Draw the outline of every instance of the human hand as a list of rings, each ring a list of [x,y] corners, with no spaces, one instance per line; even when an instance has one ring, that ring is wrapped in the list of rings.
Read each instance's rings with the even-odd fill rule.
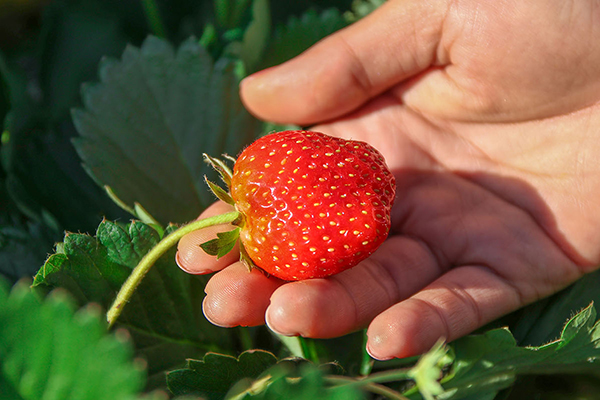
[[[220,326],[268,324],[277,333],[321,338],[334,337],[368,326],[368,350],[374,358],[404,357],[427,351],[440,336],[451,341],[513,310],[558,291],[594,269],[600,261],[599,165],[594,159],[600,150],[600,45],[595,28],[600,21],[600,10],[592,0],[576,2],[523,2],[507,0],[493,2],[390,0],[367,18],[331,36],[290,62],[245,79],[240,91],[249,110],[265,120],[317,125],[311,129],[333,135],[369,142],[383,154],[397,181],[397,198],[392,213],[392,231],[387,241],[369,258],[350,270],[329,278],[288,283],[267,277],[257,270],[248,272],[232,253],[216,261],[197,246],[222,227],[192,233],[179,242],[178,263],[191,273],[218,271],[207,284],[204,311],[208,319]],[[201,217],[223,212],[228,206],[216,202]]]

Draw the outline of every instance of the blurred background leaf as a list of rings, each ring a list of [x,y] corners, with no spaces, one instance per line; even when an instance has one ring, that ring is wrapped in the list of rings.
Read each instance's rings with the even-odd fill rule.
[[[331,8],[321,11],[311,9],[301,14],[301,17],[291,16],[285,25],[279,24],[275,30],[274,35],[265,52],[265,55],[260,64],[260,68],[265,68],[279,64],[299,54],[314,44],[328,35],[348,25],[348,21],[344,18],[342,14],[338,9]]]
[[[41,303],[25,284],[17,284],[10,294],[4,281],[0,278],[0,386],[2,399],[55,399],[100,400],[135,399],[144,387],[145,372],[141,366],[132,361],[133,354],[131,344],[123,334],[108,335],[97,308],[89,307],[74,314],[74,306],[65,292],[55,292]]]
[[[215,199],[206,188],[203,175],[216,178],[215,172],[203,160],[202,153],[218,156],[225,153],[235,155],[262,132],[263,124],[250,115],[242,106],[238,93],[239,78],[236,74],[237,62],[223,58],[214,63],[208,53],[192,38],[186,41],[176,51],[168,42],[150,36],[140,49],[127,47],[121,61],[105,60],[100,67],[100,84],[86,86],[83,90],[84,109],[76,110],[73,117],[80,135],[74,142],[88,172],[102,185],[109,185],[125,203],[139,202],[161,223],[190,221]]]

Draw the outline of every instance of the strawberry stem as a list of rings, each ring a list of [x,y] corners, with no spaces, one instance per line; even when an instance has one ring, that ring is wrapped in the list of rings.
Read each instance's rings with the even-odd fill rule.
[[[219,215],[194,221],[182,226],[165,237],[158,243],[147,253],[133,270],[119,291],[112,305],[106,315],[108,323],[108,328],[112,327],[120,315],[124,307],[130,299],[138,286],[147,273],[157,260],[179,241],[183,236],[193,231],[216,225],[230,223],[239,218],[239,212],[235,211]]]
[[[350,377],[329,375],[324,378],[326,382],[338,387],[341,386],[354,386],[362,388],[362,389],[381,396],[388,399],[399,400],[409,400],[409,398],[392,389],[380,384]]]

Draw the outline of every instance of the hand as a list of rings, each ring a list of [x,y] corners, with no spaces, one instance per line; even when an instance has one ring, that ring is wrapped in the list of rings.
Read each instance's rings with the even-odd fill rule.
[[[292,61],[248,77],[240,90],[249,111],[266,120],[310,125],[327,134],[367,141],[382,152],[397,180],[397,197],[392,214],[393,228],[388,239],[371,257],[352,269],[330,278],[289,283],[270,278],[255,270],[249,273],[231,254],[217,261],[195,246],[214,234],[214,230],[193,233],[180,242],[178,260],[183,269],[195,273],[218,271],[207,284],[204,311],[209,321],[224,326],[268,324],[277,333],[322,338],[335,337],[368,326],[368,352],[377,359],[408,356],[427,351],[440,336],[452,341],[509,312],[562,289],[593,269],[600,261],[600,163],[600,43],[597,28],[600,23],[600,8],[593,0],[556,2],[504,0],[495,2],[390,0],[367,18],[327,38]],[[202,216],[223,212],[226,206],[218,202]]]

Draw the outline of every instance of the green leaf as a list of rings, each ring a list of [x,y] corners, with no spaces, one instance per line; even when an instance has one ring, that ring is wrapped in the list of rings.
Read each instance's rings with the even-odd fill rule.
[[[322,11],[326,9],[335,8],[339,10],[349,10],[354,0],[296,0],[293,2],[284,2],[272,1],[271,6],[273,18],[274,21],[286,21],[291,17],[300,15],[307,10],[311,9],[315,9],[318,11]]]
[[[244,109],[238,95],[238,79],[235,73],[236,62],[226,58],[215,62],[194,38],[185,41],[176,51],[167,42],[150,36],[139,49],[130,46],[125,50],[121,61],[104,61],[100,67],[100,84],[86,86],[82,92],[85,109],[73,111],[73,119],[81,137],[75,140],[75,145],[89,173],[101,184],[111,186],[126,204],[141,203],[160,223],[189,221],[197,216],[201,210],[213,201],[203,182],[203,176],[216,177],[215,173],[202,160],[202,153],[221,154],[235,154],[256,137],[262,125]]]
[[[227,29],[232,29],[240,27],[243,23],[245,14],[247,13],[252,0],[214,0],[215,16],[220,26]]]
[[[496,400],[511,400],[532,399],[555,400],[575,399],[580,400],[596,400],[600,391],[600,380],[597,373],[585,375],[551,375],[527,376],[517,382],[505,396],[498,396]],[[472,400],[479,400],[478,398]]]
[[[277,363],[277,359],[272,353],[261,350],[250,350],[244,352],[237,358],[221,354],[207,353],[201,361],[195,360],[188,360],[187,368],[174,371],[167,374],[168,387],[174,395],[196,394],[210,400],[223,399],[225,395],[235,383],[244,378],[255,379],[266,370]]]
[[[310,400],[314,399],[325,400],[352,400],[365,399],[364,394],[360,390],[353,386],[328,387],[325,381],[323,372],[317,367],[309,363],[305,363],[300,368],[300,376],[290,378],[288,371],[284,368],[273,367],[270,372],[272,376],[264,389],[255,394],[256,389],[252,388],[241,395],[234,398],[237,399],[250,399],[273,400],[283,399],[290,400]]]
[[[291,355],[308,359],[317,364],[322,364],[334,360],[341,365],[348,375],[358,375],[363,368],[367,368],[367,366],[363,366],[366,341],[365,331],[358,331],[340,337],[329,339],[314,339],[297,336],[292,337],[274,334],[285,346]]]
[[[75,313],[73,305],[64,292],[54,292],[42,303],[22,284],[18,284],[9,295],[4,284],[0,281],[0,386],[3,399],[54,399],[69,400],[131,399],[144,388],[145,372],[132,362],[132,349],[124,334],[108,335],[97,308],[88,308]]]
[[[154,0],[142,0],[142,3],[148,24],[152,31],[156,36],[162,37],[166,37],[166,29],[162,20],[157,2]]]
[[[68,4],[51,3],[46,11],[44,23],[47,30],[44,38],[42,56],[40,63],[41,88],[44,94],[44,101],[53,121],[59,121],[69,117],[70,108],[78,104],[80,90],[80,86],[83,82],[94,78],[98,63],[103,56],[115,56],[121,53],[129,40],[124,31],[124,27],[118,15],[109,11],[103,1],[91,0],[83,2],[72,2]]]
[[[251,350],[243,353],[238,358],[210,353],[206,355],[202,361],[189,360],[187,368],[171,372],[167,376],[169,388],[175,395],[196,395],[211,400],[221,399],[225,398],[235,400],[254,398],[263,399],[294,399],[301,400],[324,399],[336,400],[349,399],[362,399],[364,395],[355,387],[338,387],[330,388],[325,384],[324,375],[333,368],[336,373],[340,369],[333,365],[316,366],[303,359],[284,359],[278,362],[274,355],[268,352],[260,350]]]
[[[176,367],[187,357],[199,356],[208,350],[230,351],[233,332],[214,326],[205,319],[201,307],[206,278],[185,273],[175,263],[175,247],[160,258],[148,273],[123,311],[118,323],[130,330],[138,353],[146,357],[150,375],[159,377],[165,370]],[[158,243],[161,235],[151,226],[136,220],[126,225],[103,220],[94,237],[76,233],[67,234],[60,248],[62,252],[51,255],[35,277],[33,287],[43,291],[47,287],[63,287],[73,294],[80,304],[95,302],[108,309],[121,286],[132,270],[149,250]],[[164,378],[157,378],[156,383],[164,383]],[[164,234],[170,233],[174,227],[169,227]]]
[[[55,233],[43,224],[32,222],[22,222],[16,218],[4,218],[0,214],[0,273],[14,283],[21,278],[26,277],[31,278],[45,261],[48,253],[52,250],[53,244],[58,238]]]
[[[5,58],[4,54],[0,51],[0,122],[3,123],[12,103],[19,102],[18,97],[24,96],[24,87],[25,83],[23,79],[15,74],[12,73]],[[4,133],[0,145],[4,144],[6,141],[6,137]]]
[[[206,24],[202,32],[202,34],[199,40],[199,44],[206,49],[210,48],[217,43],[218,39],[217,32],[213,24],[208,23],[210,24]]]
[[[5,114],[1,116],[0,122],[3,122],[9,107],[24,102],[27,97],[27,78],[25,72],[16,67],[16,65],[20,61],[18,57],[15,56],[11,58],[0,52],[0,87],[2,90],[6,107]]]
[[[114,219],[123,216],[112,204],[84,171],[69,138],[75,133],[74,126],[64,117],[69,117],[68,110],[77,100],[79,79],[86,79],[88,71],[93,74],[97,60],[114,44],[112,35],[107,48],[96,41],[97,36],[106,39],[100,20],[104,22],[104,13],[93,13],[94,7],[80,6],[73,3],[54,2],[45,8],[43,31],[20,51],[0,60],[0,71],[8,87],[11,108],[4,122],[0,160],[6,173],[5,186],[10,198],[24,215],[36,222],[47,225],[59,235],[65,230],[93,231],[104,214]],[[96,16],[99,24],[95,33],[68,31],[82,25],[73,19]],[[76,39],[82,36],[88,37],[85,51],[77,47],[84,42]]]
[[[275,31],[273,39],[265,52],[265,56],[260,64],[261,68],[264,68],[279,64],[296,56],[320,40],[332,33],[348,25],[348,23],[341,13],[335,9],[329,9],[319,13],[311,9],[303,14],[300,18],[294,17],[290,18],[285,26],[278,26]]]
[[[254,0],[252,4],[252,19],[245,31],[243,37],[240,52],[240,57],[244,62],[247,71],[250,73],[255,71],[261,59],[269,41],[271,32],[271,21],[269,4],[268,0]]]
[[[596,371],[600,353],[600,322],[596,322],[596,312],[591,304],[569,320],[565,326],[559,339],[539,347],[518,347],[512,334],[506,329],[495,329],[480,335],[467,336],[453,343],[455,358],[451,373],[443,382],[445,393],[438,399],[459,399],[474,395],[481,396],[496,392],[512,385],[517,375],[528,374],[580,373]]]
[[[104,187],[105,191],[111,200],[119,207],[141,221],[152,226],[159,234],[161,237],[164,233],[164,229],[156,219],[140,204],[136,202],[132,207],[128,205],[116,195],[110,186],[106,185]]]
[[[573,314],[574,310],[580,310],[591,303],[600,304],[600,270],[586,275],[564,290],[524,308],[508,318],[511,331],[520,345],[531,345],[535,346],[547,343],[559,337],[565,323]]]
[[[349,20],[353,22],[359,19],[363,18],[372,12],[386,2],[386,0],[356,0],[352,2],[351,11],[345,15]]]
[[[201,248],[208,254],[220,258],[232,251],[239,237],[240,228],[237,228],[232,231],[217,233],[217,239],[214,239],[201,244]]]

